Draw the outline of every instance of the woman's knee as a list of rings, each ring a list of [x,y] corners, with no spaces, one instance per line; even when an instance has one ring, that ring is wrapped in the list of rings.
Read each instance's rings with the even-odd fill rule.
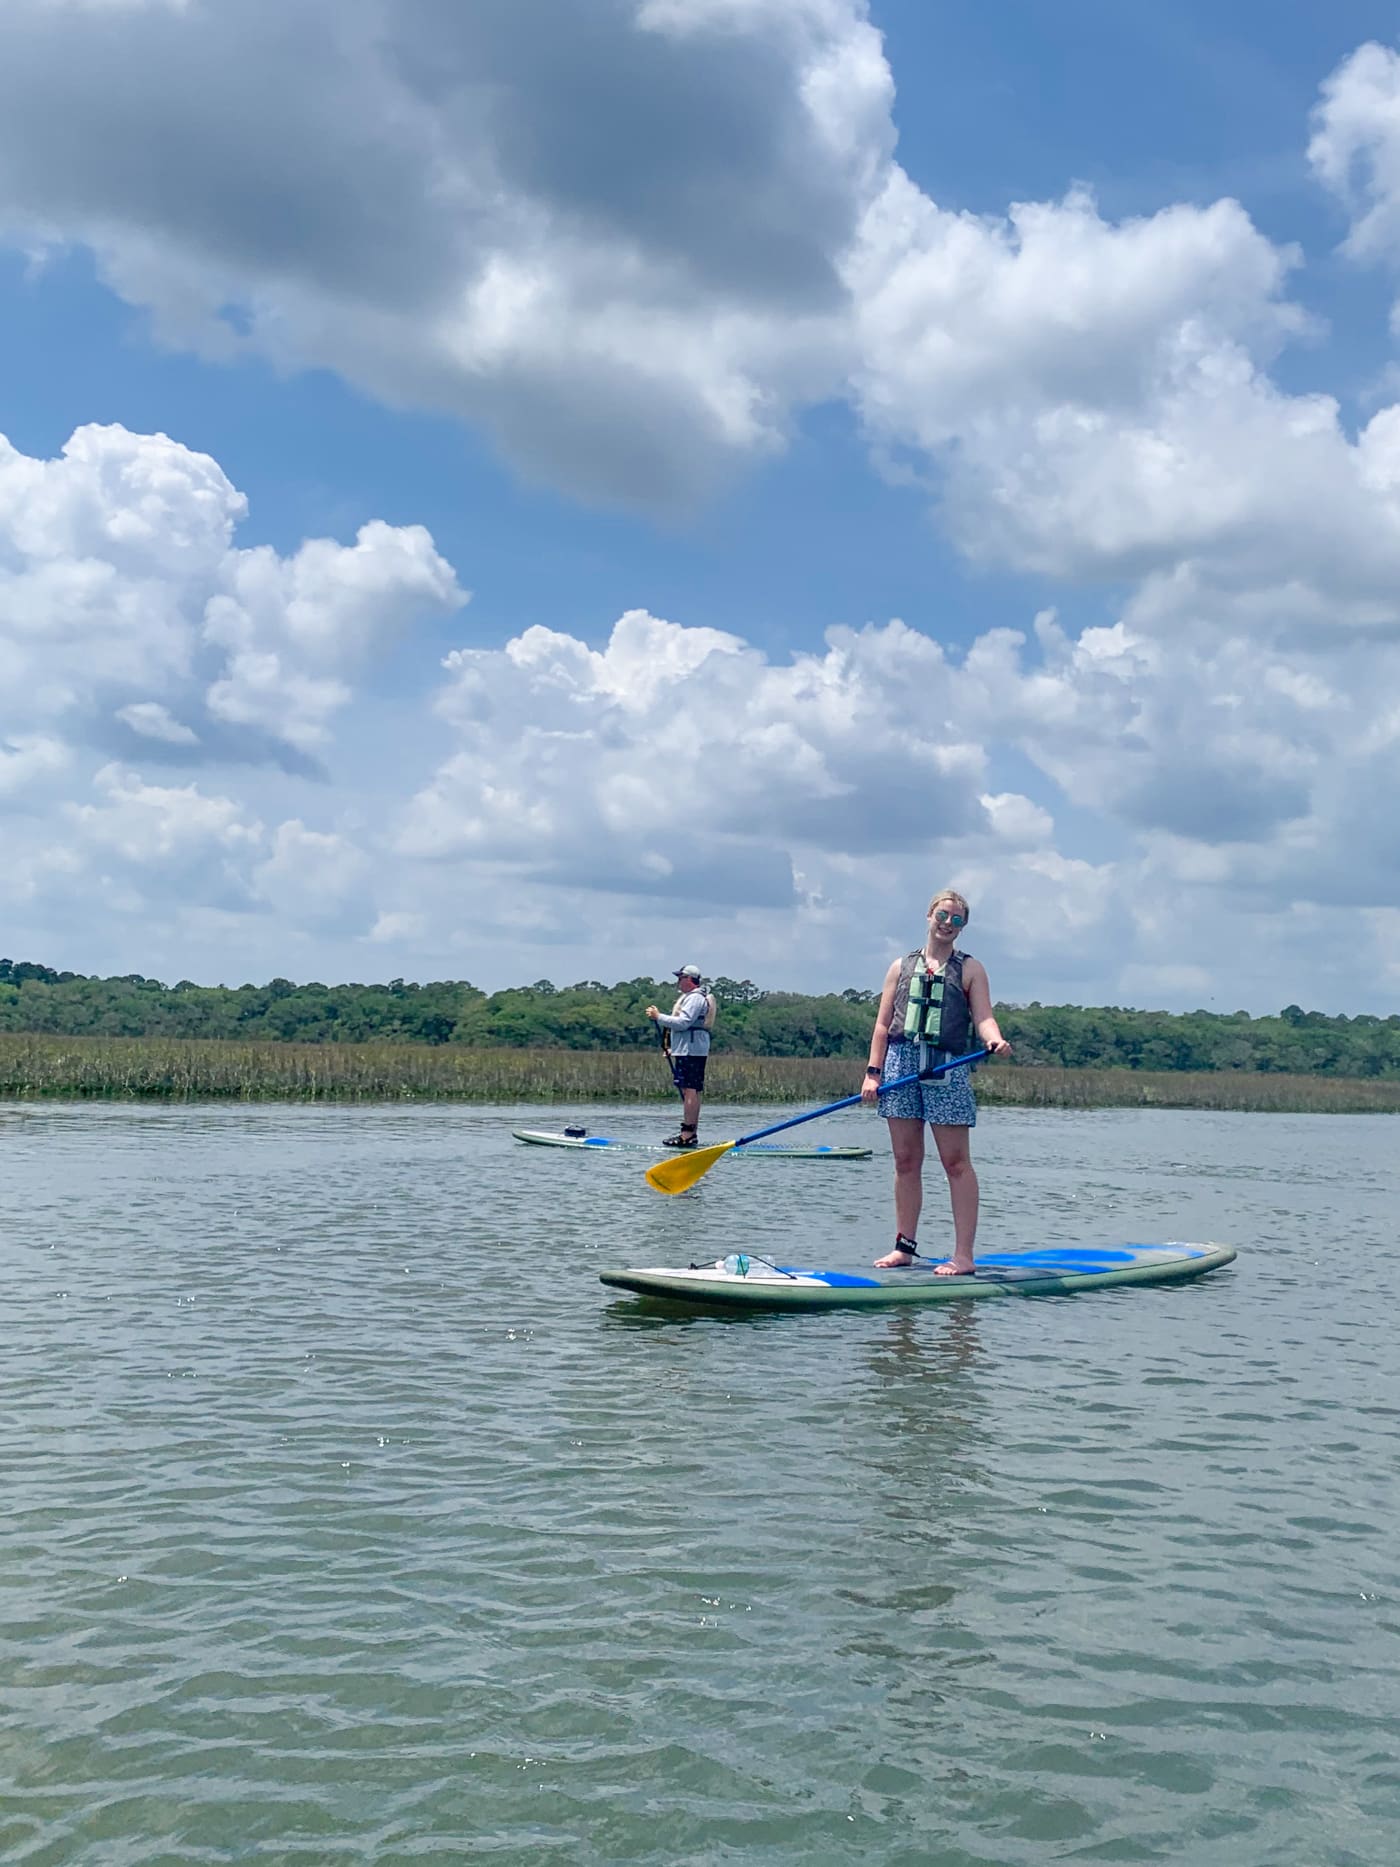
[[[970,1151],[965,1143],[940,1144],[939,1155],[941,1164],[950,1182],[961,1181],[973,1176],[974,1172]]]
[[[924,1158],[923,1134],[916,1129],[912,1134],[900,1133],[891,1128],[891,1150],[896,1175],[918,1174],[922,1169]]]

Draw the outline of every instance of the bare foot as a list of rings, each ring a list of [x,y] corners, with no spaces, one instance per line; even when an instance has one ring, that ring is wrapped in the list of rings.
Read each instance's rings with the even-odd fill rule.
[[[874,1268],[906,1268],[915,1262],[915,1254],[903,1248],[898,1247],[880,1259],[874,1261]]]
[[[967,1276],[975,1274],[975,1263],[970,1259],[963,1263],[956,1258],[937,1264],[934,1268],[935,1275],[947,1277],[956,1276]]]

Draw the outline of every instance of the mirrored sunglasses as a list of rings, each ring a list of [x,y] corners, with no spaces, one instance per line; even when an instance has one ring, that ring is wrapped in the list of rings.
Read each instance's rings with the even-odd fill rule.
[[[960,928],[966,925],[966,917],[962,914],[944,909],[937,909],[934,914],[935,921],[941,925],[951,924],[955,928]]]

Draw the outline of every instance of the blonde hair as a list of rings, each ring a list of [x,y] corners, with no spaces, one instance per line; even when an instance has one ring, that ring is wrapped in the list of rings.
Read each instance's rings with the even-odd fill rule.
[[[952,889],[944,889],[935,893],[930,900],[927,913],[931,915],[939,904],[948,903],[962,912],[965,925],[970,919],[970,908],[964,896]]]

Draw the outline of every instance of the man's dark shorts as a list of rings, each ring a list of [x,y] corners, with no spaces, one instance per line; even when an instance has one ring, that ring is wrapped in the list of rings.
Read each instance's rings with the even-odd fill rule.
[[[678,1091],[692,1090],[703,1091],[707,1056],[689,1055],[670,1059],[674,1085]]]

